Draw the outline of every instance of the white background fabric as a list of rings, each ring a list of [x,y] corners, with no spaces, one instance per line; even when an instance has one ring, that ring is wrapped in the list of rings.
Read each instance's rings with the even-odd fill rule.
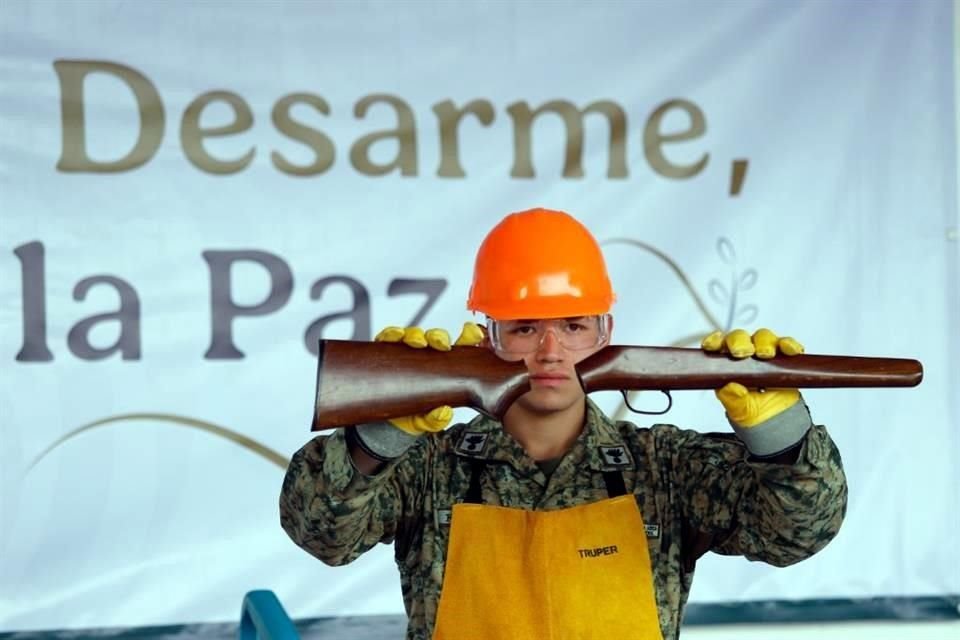
[[[916,389],[807,391],[815,421],[828,425],[841,450],[850,481],[850,510],[838,538],[817,557],[786,570],[710,555],[700,563],[692,600],[702,602],[960,593],[958,439],[960,435],[957,181],[951,3],[918,2],[370,3],[4,2],[0,16],[0,630],[233,620],[245,590],[272,587],[294,617],[403,611],[390,547],[381,546],[347,568],[329,569],[294,546],[279,527],[276,503],[284,469],[222,437],[164,420],[118,421],[71,437],[30,467],[44,450],[77,427],[112,416],[150,412],[188,417],[229,428],[288,457],[308,439],[316,365],[303,336],[314,320],[352,307],[349,290],[335,284],[312,300],[311,286],[323,277],[349,275],[369,292],[371,328],[410,321],[423,296],[386,294],[394,278],[445,279],[449,284],[421,324],[454,328],[470,317],[464,308],[473,255],[484,233],[507,212],[540,205],[569,210],[587,223],[604,245],[617,292],[615,342],[626,344],[692,344],[714,326],[697,301],[723,326],[766,326],[802,339],[810,352],[918,358],[926,378]],[[53,62],[88,60],[120,64],[146,77],[162,99],[165,128],[159,149],[139,168],[113,173],[63,171],[62,89]],[[290,299],[273,313],[233,321],[233,339],[243,359],[205,359],[211,340],[211,274],[204,251],[266,251],[288,264],[294,280]],[[512,177],[514,125],[507,108],[522,101],[534,107],[562,99],[580,108],[602,99],[626,112],[626,178],[607,177],[609,127],[599,114],[584,118],[583,178],[562,177],[566,130],[554,113],[538,117],[532,135],[534,178]],[[94,161],[110,163],[131,152],[140,127],[134,94],[116,75],[94,72],[85,82],[86,150]],[[213,158],[236,159],[253,150],[250,166],[229,175],[214,175],[190,163],[181,138],[183,111],[199,96],[218,89],[239,95],[254,116],[250,129],[202,143]],[[98,274],[125,280],[138,298],[139,358],[84,360],[67,345],[71,329],[85,318],[119,309],[116,286],[102,283],[77,297],[76,284]],[[351,146],[364,135],[397,128],[397,111],[381,101],[357,118],[354,105],[372,94],[390,94],[410,107],[416,125],[415,175],[365,176],[350,161]],[[703,171],[682,179],[661,176],[644,155],[644,127],[656,108],[675,98],[695,104],[707,121],[703,136],[662,146],[667,163],[689,166],[708,154]],[[270,114],[282,97],[303,92],[324,98],[329,114],[298,104],[291,117],[327,136],[336,150],[330,170],[302,178],[278,171],[271,154],[308,166],[315,154],[277,129]],[[434,106],[446,100],[461,108],[472,100],[487,100],[495,115],[488,127],[467,115],[458,129],[463,178],[438,177],[440,140]],[[711,393],[681,392],[667,420],[706,431],[728,428]],[[272,285],[263,267],[247,262],[234,268],[231,295],[236,304],[257,305]],[[43,300],[48,361],[17,361],[27,337],[41,334],[28,300]],[[118,322],[103,321],[88,336],[93,348],[107,348],[119,339]],[[226,126],[235,114],[221,101],[202,112],[201,127]],[[372,145],[371,162],[389,165],[398,154],[396,137]],[[749,161],[739,195],[730,195],[732,163]],[[687,130],[690,120],[674,109],[662,123],[663,132]],[[346,319],[329,325],[325,337],[350,337],[355,325]],[[38,241],[44,247],[43,293],[37,289]],[[624,238],[656,248],[666,259],[634,245],[610,242]],[[599,402],[617,412],[617,396],[606,393]],[[640,404],[659,406],[660,397],[641,393]]]

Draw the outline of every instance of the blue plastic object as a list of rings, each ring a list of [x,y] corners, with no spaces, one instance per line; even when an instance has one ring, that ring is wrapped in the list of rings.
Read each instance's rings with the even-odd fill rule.
[[[269,590],[255,590],[247,593],[243,600],[239,630],[239,640],[300,640],[300,637],[292,621],[273,592]]]

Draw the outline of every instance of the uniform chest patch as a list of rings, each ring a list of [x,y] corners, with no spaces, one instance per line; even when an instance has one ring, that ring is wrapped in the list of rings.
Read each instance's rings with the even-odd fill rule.
[[[631,457],[625,446],[598,446],[599,450],[605,466],[622,469],[633,467],[633,462]]]
[[[468,455],[475,455],[483,453],[490,434],[478,432],[465,431],[461,436],[456,446],[456,451]]]

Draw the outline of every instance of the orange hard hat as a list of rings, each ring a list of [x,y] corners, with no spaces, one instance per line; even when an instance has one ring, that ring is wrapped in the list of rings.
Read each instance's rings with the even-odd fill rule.
[[[478,250],[467,308],[500,320],[576,317],[603,314],[608,312],[615,298],[599,245],[584,225],[565,212],[537,208],[510,214],[490,231]]]

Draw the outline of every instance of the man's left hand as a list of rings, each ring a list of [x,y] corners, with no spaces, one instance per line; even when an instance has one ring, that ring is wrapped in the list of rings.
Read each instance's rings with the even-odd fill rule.
[[[730,420],[740,427],[747,428],[756,426],[785,411],[797,403],[800,397],[799,390],[778,388],[762,389],[749,389],[738,382],[731,382],[714,392],[723,405]],[[804,346],[791,337],[779,337],[768,329],[763,328],[756,331],[752,336],[742,329],[736,329],[725,335],[718,330],[702,339],[701,347],[707,352],[725,352],[738,359],[753,357],[764,359],[772,358],[779,353],[790,356],[803,353]]]

